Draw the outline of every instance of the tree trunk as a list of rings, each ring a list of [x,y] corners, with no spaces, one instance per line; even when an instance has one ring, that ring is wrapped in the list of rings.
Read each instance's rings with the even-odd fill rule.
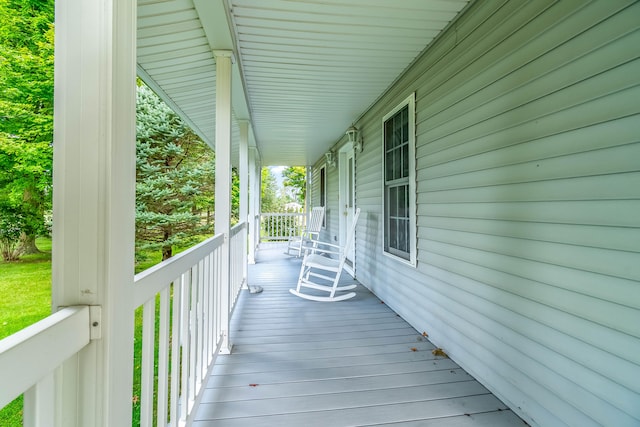
[[[22,233],[20,239],[19,248],[20,254],[36,254],[41,252],[36,245],[36,235],[29,235]]]
[[[162,259],[163,261],[168,259],[172,257],[172,245],[163,245],[162,248]],[[164,228],[163,233],[163,238],[164,242],[167,242],[170,237],[171,237],[172,233],[170,230]]]
[[[166,246],[162,247],[162,259],[163,261],[168,259],[172,257],[172,247],[170,246]]]

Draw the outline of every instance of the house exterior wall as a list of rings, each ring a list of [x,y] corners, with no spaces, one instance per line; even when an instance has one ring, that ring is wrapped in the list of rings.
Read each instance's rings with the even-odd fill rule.
[[[629,1],[539,1],[531,2],[475,2],[356,124],[362,132],[365,150],[356,154],[356,199],[362,213],[356,232],[357,279],[440,347],[532,425],[639,425],[640,421],[640,83],[640,3]],[[382,254],[382,116],[414,91],[416,96],[417,264],[416,268]],[[328,166],[328,234],[337,234],[337,169]],[[315,168],[312,200],[317,201],[317,172]]]

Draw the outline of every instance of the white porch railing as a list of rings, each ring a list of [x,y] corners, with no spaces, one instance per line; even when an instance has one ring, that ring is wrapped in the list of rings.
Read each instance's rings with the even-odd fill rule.
[[[85,347],[90,341],[90,306],[75,306],[65,308],[30,326],[0,341],[0,408],[4,407],[21,394],[25,393],[24,425],[36,425],[39,420],[52,420],[55,395],[53,380],[54,371],[65,361]]]
[[[188,422],[208,371],[220,349],[231,312],[246,277],[243,266],[246,262],[246,222],[232,227],[229,240],[230,256],[229,279],[225,280],[221,263],[224,240],[223,235],[218,235],[178,255],[135,276],[134,307],[143,306],[142,362],[140,408],[140,426],[162,425],[181,426]],[[156,416],[154,416],[154,390],[157,386]],[[156,332],[158,337],[157,358],[154,354]],[[154,366],[157,366],[157,379],[154,374]],[[154,306],[159,299],[159,310]],[[227,293],[223,286],[229,286]]]
[[[287,241],[291,235],[299,235],[306,223],[306,213],[302,212],[298,213],[261,213],[261,220],[260,235],[261,241]]]
[[[135,276],[131,309],[142,307],[140,426],[181,426],[187,424],[197,401],[207,374],[219,351],[239,292],[246,280],[247,224],[242,222],[231,229],[229,240],[230,264],[228,269],[222,268],[224,235],[217,235]],[[55,393],[53,373],[66,360],[77,353],[90,342],[92,314],[96,308],[84,306],[66,308],[19,332],[0,341],[0,408],[5,406],[22,393],[26,392],[37,398],[38,405],[25,405],[24,417],[26,425],[37,425],[32,420],[44,416],[53,417]],[[229,272],[228,278],[223,277],[224,270]],[[131,390],[121,390],[129,395]]]

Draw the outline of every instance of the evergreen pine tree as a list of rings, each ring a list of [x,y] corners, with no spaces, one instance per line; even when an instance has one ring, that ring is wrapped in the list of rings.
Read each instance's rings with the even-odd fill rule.
[[[213,209],[214,173],[214,153],[149,87],[142,85],[137,90],[137,144],[136,227],[136,245],[138,250],[161,250],[163,261],[171,257],[175,246],[189,246],[197,240],[197,236],[205,233],[212,234],[214,225],[208,220]]]

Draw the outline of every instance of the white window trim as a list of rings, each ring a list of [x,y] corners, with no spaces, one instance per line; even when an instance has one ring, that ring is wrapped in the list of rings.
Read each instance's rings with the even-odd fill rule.
[[[415,141],[416,137],[415,112],[415,91],[383,117],[381,122],[382,132],[381,156],[382,178],[382,209],[383,221],[381,245],[383,255],[414,267],[417,265],[417,244],[416,201],[416,160]],[[385,250],[386,231],[385,204],[385,197],[386,193],[385,188],[385,133],[384,126],[386,120],[408,105],[409,133],[409,222],[410,253],[408,260],[399,256],[393,254]]]

